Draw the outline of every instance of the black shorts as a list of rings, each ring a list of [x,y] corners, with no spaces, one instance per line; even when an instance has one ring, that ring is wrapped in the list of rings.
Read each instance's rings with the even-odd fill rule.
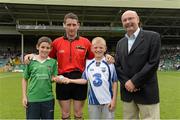
[[[28,107],[26,109],[26,117],[28,120],[31,119],[54,119],[54,99],[52,100],[41,102],[28,102]]]
[[[87,97],[87,84],[83,85],[75,84],[72,83],[68,84],[60,84],[56,83],[56,99],[61,100],[67,100],[71,99],[78,100],[85,100]],[[82,74],[82,73],[78,71],[74,71],[69,73],[65,73],[62,75],[71,79],[77,79],[81,78]]]

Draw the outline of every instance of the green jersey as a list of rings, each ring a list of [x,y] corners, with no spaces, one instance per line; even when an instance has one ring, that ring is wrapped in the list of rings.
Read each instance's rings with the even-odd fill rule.
[[[57,76],[57,64],[56,60],[49,58],[48,57],[45,61],[41,62],[40,62],[35,59],[31,60],[29,64],[26,67],[24,71],[24,78],[28,81],[27,94],[28,102],[39,102],[46,101],[50,100],[54,98],[52,88],[52,76]]]

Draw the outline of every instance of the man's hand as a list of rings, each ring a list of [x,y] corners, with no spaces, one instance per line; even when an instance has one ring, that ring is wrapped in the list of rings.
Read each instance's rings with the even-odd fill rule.
[[[140,87],[139,89],[136,88],[132,91],[135,92],[140,91]]]
[[[136,92],[140,90],[140,87],[139,89],[135,88],[135,85],[131,82],[133,81],[129,80],[125,83],[125,87],[127,91],[132,92]]]
[[[32,58],[36,55],[32,54],[28,54],[26,55],[25,55],[24,59],[24,63],[27,64],[29,64],[31,59],[34,59]]]
[[[114,57],[109,54],[105,54],[105,58],[106,60],[109,64],[112,63],[112,64],[116,62],[115,61]]]
[[[61,83],[59,84],[63,83],[64,76],[60,75],[59,76],[53,77],[52,80],[53,81],[57,83]]]
[[[125,83],[125,87],[127,91],[132,92],[134,91],[135,87],[135,85],[131,82],[133,81],[129,80]]]
[[[61,84],[69,84],[71,81],[72,80],[68,78],[63,76],[64,75],[60,75],[58,76],[53,78],[53,82],[54,81]]]

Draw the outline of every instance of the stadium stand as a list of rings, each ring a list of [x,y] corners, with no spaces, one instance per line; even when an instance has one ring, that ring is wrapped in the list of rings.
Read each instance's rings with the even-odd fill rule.
[[[179,70],[179,58],[180,32],[180,0],[169,1],[165,0],[160,0],[156,1],[156,4],[151,4],[150,5],[151,1],[141,1],[141,2],[129,0],[121,1],[123,0],[118,0],[114,2],[107,0],[99,0],[99,2],[96,0],[82,0],[74,2],[73,0],[45,0],[42,2],[36,0],[36,2],[32,1],[10,0],[0,0],[0,44],[1,46],[0,50],[0,54],[7,59],[13,60],[9,62],[13,67],[22,69],[19,67],[15,67],[17,64],[21,66],[22,62],[14,59],[15,55],[21,58],[21,54],[23,56],[27,53],[35,53],[37,49],[31,46],[35,46],[36,40],[43,35],[48,36],[53,39],[64,34],[64,30],[62,24],[64,15],[69,12],[73,12],[77,14],[79,18],[81,26],[80,29],[79,34],[84,36],[90,39],[90,40],[96,36],[100,36],[104,37],[107,41],[108,48],[109,48],[108,52],[114,53],[117,41],[122,38],[125,32],[122,27],[120,20],[120,16],[125,10],[129,9],[137,11],[141,18],[141,26],[143,29],[156,31],[156,32],[160,33],[162,40],[162,50],[161,59],[160,63],[159,70]],[[0,63],[0,68],[9,66],[3,59]]]
[[[161,52],[160,62],[159,66],[159,70],[180,70],[180,46],[163,46]]]

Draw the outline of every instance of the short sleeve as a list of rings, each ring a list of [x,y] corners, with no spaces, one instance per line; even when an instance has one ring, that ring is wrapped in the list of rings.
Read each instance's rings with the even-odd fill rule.
[[[116,71],[114,64],[111,64],[111,67],[112,79],[113,82],[116,82],[118,79]]]
[[[55,76],[57,76],[58,72],[57,65],[57,61],[53,59],[54,60],[53,71],[52,75]]]
[[[25,70],[24,68],[23,76],[25,80],[28,80],[30,76],[29,71],[29,64],[27,65],[25,65]]]

